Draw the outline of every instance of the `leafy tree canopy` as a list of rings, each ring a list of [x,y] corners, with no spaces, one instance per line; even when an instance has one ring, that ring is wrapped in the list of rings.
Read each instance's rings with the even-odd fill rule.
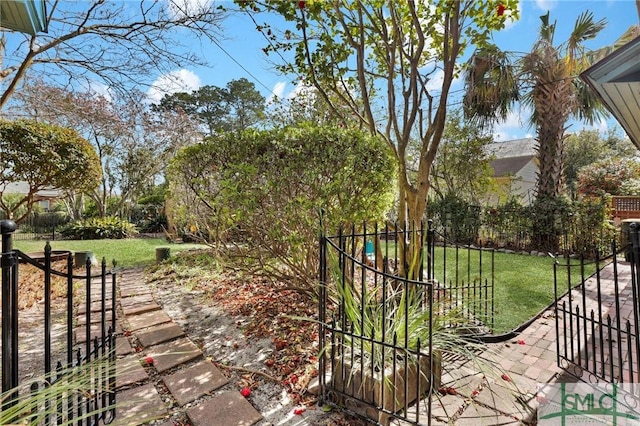
[[[255,88],[255,84],[244,78],[236,80],[232,80],[223,88],[207,85],[190,93],[180,92],[164,96],[159,104],[152,105],[153,111],[172,111],[181,110],[191,116],[195,116],[206,126],[208,136],[223,132],[237,132],[253,126],[264,118],[265,99]]]
[[[579,171],[577,184],[579,193],[586,196],[625,195],[640,195],[640,163],[631,159],[610,158],[598,161],[584,167]]]
[[[55,188],[61,190],[90,191],[99,184],[101,173],[100,161],[91,144],[74,130],[30,120],[5,121],[0,120],[0,207],[8,217],[18,221],[22,220],[30,213],[37,192],[47,188]],[[28,192],[16,203],[6,204],[2,197],[11,185],[19,182],[28,183]],[[20,217],[13,217],[13,213],[22,206],[28,207]]]
[[[493,142],[493,137],[486,131],[470,122],[464,121],[461,111],[454,111],[448,115],[443,137],[432,170],[433,188],[439,199],[443,199],[450,194],[454,194],[458,198],[478,205],[491,186],[491,177],[493,173],[490,163],[492,157],[485,148],[487,144]]]
[[[482,46],[489,44],[492,32],[504,28],[507,16],[498,10],[507,10],[517,19],[517,0],[489,1],[466,0],[396,1],[363,0],[353,1],[318,1],[296,2],[288,0],[236,1],[251,16],[264,11],[275,13],[287,20],[289,27],[283,30],[260,25],[270,42],[264,49],[270,55],[283,55],[293,51],[294,59],[281,66],[281,70],[314,87],[335,113],[349,109],[348,116],[342,118],[344,124],[355,118],[360,126],[383,139],[393,154],[398,172],[398,221],[420,222],[425,211],[430,184],[430,172],[444,129],[451,85],[460,72],[460,61],[469,45]],[[419,248],[410,246],[410,250],[399,250],[415,263],[421,257],[413,254]],[[410,144],[417,142],[419,147],[415,156],[410,153]],[[400,274],[404,273],[405,260],[400,259]],[[418,271],[417,265],[409,265],[408,270]]]
[[[565,177],[568,187],[571,192],[575,192],[578,178],[579,171],[584,167],[596,162],[612,158],[630,158],[637,155],[637,149],[628,138],[621,137],[614,129],[603,135],[596,130],[583,130],[579,132],[571,134],[567,139],[565,143]]]

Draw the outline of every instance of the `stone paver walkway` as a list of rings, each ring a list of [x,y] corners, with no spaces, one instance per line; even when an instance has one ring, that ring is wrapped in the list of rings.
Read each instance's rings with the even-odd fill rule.
[[[173,320],[164,312],[154,298],[150,287],[146,286],[142,271],[128,270],[119,276],[117,286],[118,292],[116,384],[117,392],[116,419],[112,424],[118,426],[128,426],[144,424],[172,425],[175,417],[185,413],[192,426],[219,426],[251,425],[261,420],[262,416],[228,381],[215,365],[204,357],[202,352]],[[77,341],[86,340],[84,326],[77,328]],[[100,324],[92,324],[91,334],[100,333]],[[86,315],[82,311],[78,315],[78,324],[86,322]]]

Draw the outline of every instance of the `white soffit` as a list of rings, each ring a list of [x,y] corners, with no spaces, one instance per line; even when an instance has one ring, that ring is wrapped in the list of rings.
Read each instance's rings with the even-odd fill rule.
[[[640,149],[640,37],[637,37],[598,62],[581,74],[581,78],[587,82],[600,98],[606,107],[618,121],[635,145]]]

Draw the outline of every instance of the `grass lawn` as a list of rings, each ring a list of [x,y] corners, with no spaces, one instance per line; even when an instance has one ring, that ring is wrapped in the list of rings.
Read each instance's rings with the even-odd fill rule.
[[[125,267],[144,266],[155,263],[155,249],[158,247],[169,247],[172,255],[184,250],[206,246],[195,244],[184,244],[170,243],[161,238],[143,238],[139,239],[97,240],[69,240],[51,241],[52,250],[91,251],[100,262],[104,256],[107,261],[107,265],[111,267],[111,262],[114,258],[118,263],[118,267]],[[18,249],[26,253],[44,251],[45,242],[41,241],[13,241],[14,248]]]
[[[554,270],[553,265],[556,260],[548,256],[535,256],[496,252],[493,260],[495,325],[493,333],[500,334],[513,330],[530,319],[554,301]],[[436,247],[434,273],[436,279],[441,282],[465,284],[476,281],[482,276],[482,282],[491,281],[492,261],[490,251],[485,251],[460,249],[450,248]],[[558,284],[563,289],[558,292],[566,291],[568,278],[565,259],[559,258],[558,263],[566,266],[558,268]],[[574,286],[580,282],[580,268],[577,261],[571,260],[571,281]],[[595,272],[595,265],[590,264],[585,266],[585,277],[589,276]],[[389,254],[393,254],[393,247],[390,247]]]

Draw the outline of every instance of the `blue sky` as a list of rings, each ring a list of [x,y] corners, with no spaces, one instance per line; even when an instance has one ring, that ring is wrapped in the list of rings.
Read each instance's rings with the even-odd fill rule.
[[[281,76],[273,70],[272,57],[267,58],[261,50],[265,45],[265,38],[256,30],[255,25],[246,15],[233,15],[224,22],[226,38],[219,41],[219,45],[202,46],[202,53],[208,60],[210,67],[175,70],[173,75],[179,75],[184,84],[180,89],[188,91],[205,85],[225,86],[229,81],[243,77],[253,81],[259,91],[267,98],[274,94],[283,97],[295,90],[294,76]],[[613,43],[631,25],[638,24],[639,19],[635,1],[631,0],[525,0],[520,3],[520,19],[493,36],[495,41],[504,51],[523,52],[530,50],[539,29],[539,16],[550,10],[552,19],[557,20],[556,43],[565,41],[579,13],[587,9],[592,11],[597,19],[605,18],[608,22],[607,28],[601,32],[599,37],[587,46],[594,49]],[[495,135],[496,140],[506,140],[532,136],[532,130],[527,128],[528,111],[514,111],[507,121],[496,128]],[[602,130],[615,126],[615,122],[609,121],[592,126]],[[166,76],[157,76],[156,86],[166,86]],[[570,130],[575,131],[585,126],[579,123],[574,123]],[[157,97],[161,95],[152,89],[149,95]],[[170,84],[170,91],[178,90],[174,84]],[[454,90],[462,88],[462,84],[458,83]]]

